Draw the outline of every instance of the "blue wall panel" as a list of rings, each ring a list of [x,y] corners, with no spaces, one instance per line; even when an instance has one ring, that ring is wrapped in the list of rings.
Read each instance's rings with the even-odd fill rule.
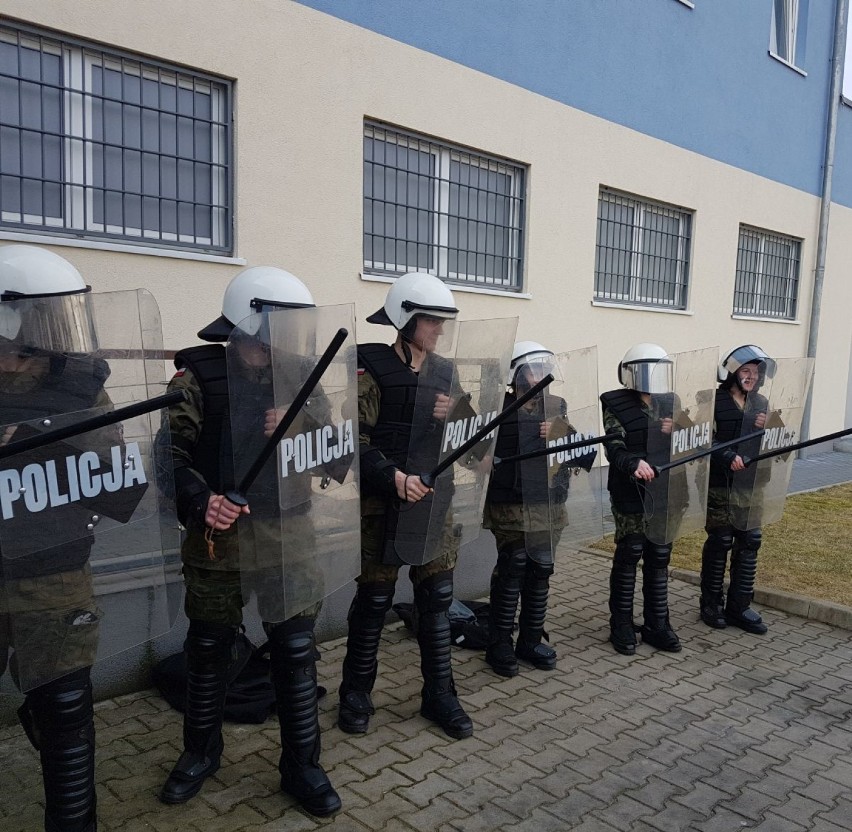
[[[695,0],[694,10],[675,0],[370,0],[298,0],[311,7],[643,133],[814,194],[820,193],[834,7],[828,0],[809,3],[804,52],[806,78],[768,55],[772,0]],[[834,199],[852,207],[852,173],[837,161]],[[841,119],[840,147],[852,145],[852,122]]]

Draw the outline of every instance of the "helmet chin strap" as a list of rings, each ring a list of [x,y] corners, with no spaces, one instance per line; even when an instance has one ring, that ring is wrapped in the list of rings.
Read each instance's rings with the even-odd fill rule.
[[[416,316],[413,316],[399,331],[401,338],[401,347],[406,365],[409,369],[413,369],[413,357],[411,349],[409,345],[415,343],[413,339],[417,326],[416,321]]]

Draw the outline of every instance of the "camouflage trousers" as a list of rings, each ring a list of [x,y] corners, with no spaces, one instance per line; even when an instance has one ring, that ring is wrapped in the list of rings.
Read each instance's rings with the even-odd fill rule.
[[[202,621],[234,627],[238,627],[243,622],[243,609],[248,602],[252,593],[256,595],[261,618],[264,623],[276,623],[293,618],[315,619],[321,608],[321,603],[313,603],[293,615],[288,613],[299,604],[294,600],[298,595],[298,590],[288,591],[288,583],[282,579],[281,569],[257,569],[247,575],[235,570],[206,569],[184,563],[183,574],[186,587],[185,612],[190,620]]]
[[[713,529],[724,527],[730,527],[741,530],[760,527],[760,511],[749,506],[741,506],[736,504],[729,489],[724,487],[709,488],[705,529],[709,532]]]
[[[94,600],[90,568],[87,563],[82,569],[6,582],[0,594],[0,675],[5,671],[11,650],[11,671],[16,684],[23,690],[31,690],[74,671],[94,664],[97,653],[99,623],[101,613]]]
[[[356,579],[358,584],[395,583],[400,569],[399,565],[386,564],[382,562],[382,553],[384,546],[385,514],[372,514],[361,516],[361,575]],[[444,528],[439,547],[439,557],[423,565],[409,567],[409,576],[414,586],[418,586],[422,581],[441,572],[452,571],[455,567],[458,555],[458,539],[452,535],[452,527],[448,525]]]

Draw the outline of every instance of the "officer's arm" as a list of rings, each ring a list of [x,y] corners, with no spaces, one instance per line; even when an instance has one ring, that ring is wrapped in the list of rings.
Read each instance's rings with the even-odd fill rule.
[[[201,474],[193,468],[193,452],[200,435],[203,422],[203,398],[200,386],[190,370],[184,369],[176,374],[168,385],[168,391],[181,390],[185,392],[185,401],[169,407],[168,424],[170,435],[170,449],[174,474],[176,507],[179,520],[185,526],[196,525],[203,526],[206,507],[212,492]]]
[[[628,475],[634,474],[643,458],[629,451],[626,446],[626,432],[622,424],[611,410],[604,408],[603,415],[604,428],[607,435],[617,437],[605,443],[605,453],[609,462],[619,470]]]
[[[387,497],[397,496],[395,481],[395,474],[399,470],[394,462],[386,458],[380,450],[371,445],[372,432],[378,420],[380,401],[380,392],[377,382],[367,370],[359,370],[358,385],[359,450],[360,458],[360,473],[362,478]]]

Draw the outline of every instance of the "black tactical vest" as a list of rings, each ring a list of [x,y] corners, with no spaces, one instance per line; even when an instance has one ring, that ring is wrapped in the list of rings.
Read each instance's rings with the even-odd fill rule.
[[[522,504],[547,503],[549,499],[547,456],[521,462],[511,462],[495,466],[490,478],[487,497],[490,502],[506,504]],[[544,447],[544,440],[537,438],[543,416],[522,410],[510,415],[500,426],[495,447],[495,456],[505,458]],[[517,397],[509,392],[504,398],[503,409],[512,404]],[[522,433],[526,440],[522,449],[521,437]]]
[[[94,406],[110,373],[109,365],[102,359],[90,356],[51,355],[49,374],[38,388],[19,395],[5,392],[0,399],[0,424],[13,424],[88,409]],[[88,560],[93,540],[87,536],[41,552],[37,557],[25,557],[2,560],[2,571],[4,580],[39,577],[79,569]]]
[[[358,345],[358,366],[369,372],[379,386],[380,394],[380,407],[376,426],[359,425],[359,431],[369,436],[371,446],[379,450],[401,470],[408,470],[408,456],[412,438],[412,427],[416,420],[424,428],[431,428],[423,438],[424,458],[437,458],[437,448],[442,436],[442,426],[438,424],[428,425],[429,419],[415,413],[418,389],[422,383],[417,374],[403,363],[392,346],[383,344]],[[443,393],[449,390],[453,371],[452,364],[434,355],[430,360],[440,361],[438,376]],[[361,496],[383,496],[372,488],[366,478],[361,477]],[[430,447],[433,442],[436,447]]]
[[[768,402],[765,397],[757,393],[747,395],[745,410],[741,410],[734,400],[729,388],[719,386],[715,397],[714,418],[715,424],[714,441],[719,442],[728,441],[755,431],[755,420],[758,414],[767,410]],[[726,487],[730,482],[733,474],[728,463],[711,455],[710,476],[709,483],[711,487]],[[745,455],[753,456],[759,453],[760,439],[756,439],[735,448],[736,452]],[[743,486],[747,477],[753,478],[757,469],[753,466],[738,474],[738,479]]]
[[[626,431],[625,443],[627,451],[644,458],[647,452],[649,418],[641,406],[638,392],[626,388],[603,393],[600,397],[603,406],[615,415]],[[642,500],[643,486],[610,463],[608,475],[608,488],[615,507],[622,513],[640,514],[644,511]]]

